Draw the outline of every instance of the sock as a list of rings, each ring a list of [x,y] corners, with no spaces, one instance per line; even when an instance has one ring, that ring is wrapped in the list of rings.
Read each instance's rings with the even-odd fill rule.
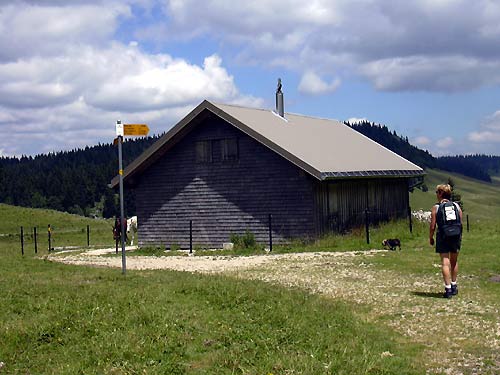
[[[451,289],[451,285],[446,285],[445,283],[445,289]]]
[[[454,283],[452,280],[451,285],[456,286],[457,284],[456,280]]]

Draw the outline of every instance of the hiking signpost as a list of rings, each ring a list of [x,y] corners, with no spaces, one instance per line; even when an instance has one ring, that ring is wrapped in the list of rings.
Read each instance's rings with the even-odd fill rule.
[[[120,208],[120,224],[122,256],[122,274],[126,274],[125,238],[126,224],[124,214],[124,204],[123,181],[123,173],[122,150],[123,136],[147,136],[149,131],[147,124],[123,124],[119,119],[116,123],[116,138],[113,143],[118,145],[119,173],[119,186]]]

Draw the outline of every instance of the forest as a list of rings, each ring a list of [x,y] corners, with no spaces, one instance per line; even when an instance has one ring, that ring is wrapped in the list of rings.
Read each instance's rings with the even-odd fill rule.
[[[47,208],[92,217],[114,217],[118,212],[119,203],[116,192],[107,186],[118,171],[118,156],[117,147],[110,144],[99,144],[95,146],[68,151],[16,158],[0,157],[0,202],[19,206],[39,208]],[[125,166],[136,158],[148,147],[160,137],[156,136],[127,141],[123,143],[123,162]],[[126,206],[131,210],[125,214],[131,217],[134,213],[135,201],[133,191],[128,191],[125,195]]]
[[[92,217],[114,217],[118,212],[118,195],[107,186],[118,171],[117,147],[110,144],[100,144],[80,149],[32,156],[14,157],[0,157],[0,203],[4,203],[26,207],[47,208]],[[355,124],[345,124],[403,157],[424,168],[433,168],[458,173],[484,181],[491,182],[491,174],[498,174],[500,167],[500,156],[477,155],[434,157],[428,151],[422,150],[410,144],[407,138],[390,131],[387,126],[366,122]],[[161,137],[155,136],[126,141],[123,145],[123,160],[125,166]],[[135,215],[135,198],[133,190],[127,190],[125,196],[126,216]]]
[[[399,135],[394,131],[391,132],[385,125],[380,125],[369,122],[363,122],[352,124],[345,122],[345,124],[377,142],[387,148],[423,168],[433,168],[451,172],[457,173],[483,181],[487,182],[491,182],[491,175],[499,174],[500,166],[500,157],[488,155],[465,155],[434,157],[428,151],[420,149],[410,144],[408,138]]]

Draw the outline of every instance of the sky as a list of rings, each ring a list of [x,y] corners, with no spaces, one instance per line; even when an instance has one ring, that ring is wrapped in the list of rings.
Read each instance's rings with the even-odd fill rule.
[[[230,1],[226,0],[0,0],[0,156],[34,155],[75,149],[114,141],[116,121],[148,124],[151,135],[167,131],[206,98],[214,102],[270,109],[274,108],[277,79],[282,78],[286,112],[344,121],[362,119],[384,125],[409,139],[411,143],[437,156],[478,153],[500,155],[500,3],[496,0],[266,0]]]

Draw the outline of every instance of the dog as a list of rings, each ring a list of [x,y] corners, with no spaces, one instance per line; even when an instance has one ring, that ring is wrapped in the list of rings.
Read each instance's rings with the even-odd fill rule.
[[[396,238],[397,239],[385,239],[381,242],[384,247],[388,247],[390,250],[395,251],[397,246],[401,251],[401,244],[400,240]]]

